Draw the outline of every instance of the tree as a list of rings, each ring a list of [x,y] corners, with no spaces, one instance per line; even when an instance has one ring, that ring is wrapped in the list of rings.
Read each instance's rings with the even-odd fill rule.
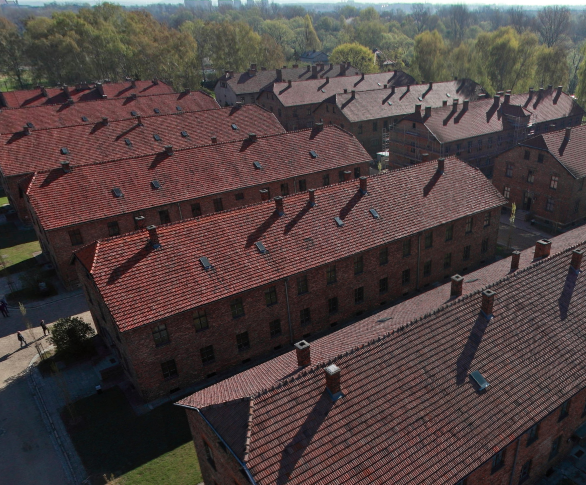
[[[357,43],[348,43],[346,44],[341,44],[334,49],[330,57],[330,62],[335,63],[347,62],[349,61],[353,67],[357,68],[360,72],[367,73],[375,72],[374,55],[369,48],[366,47]]]
[[[21,89],[25,89],[24,77],[26,70],[27,59],[24,44],[24,40],[19,33],[16,26],[4,17],[0,17],[0,71],[7,75],[10,79],[16,82]]]
[[[445,58],[447,51],[444,41],[441,35],[438,31],[434,30],[433,32],[426,31],[415,37],[414,54],[413,66],[415,73],[419,74],[421,80],[430,81],[441,81],[445,79]]]
[[[548,6],[538,11],[536,27],[547,47],[551,47],[557,43],[562,35],[566,33],[569,27],[570,19],[570,12],[568,8],[555,5],[554,7]]]
[[[380,19],[379,13],[372,7],[367,7],[367,8],[360,10],[359,17],[360,21],[364,22],[367,21],[374,21],[378,22]]]
[[[448,19],[452,37],[457,43],[461,42],[464,38],[466,30],[470,22],[471,18],[470,12],[468,8],[465,4],[458,4],[448,7]]]
[[[365,22],[360,22],[356,28],[355,33],[356,41],[360,44],[370,47],[372,49],[380,47],[382,37],[385,32],[384,26],[379,21],[367,21]]]
[[[430,15],[430,9],[429,5],[418,3],[412,5],[412,11],[411,16],[413,20],[417,34],[421,33],[428,28],[428,23]]]
[[[509,24],[513,26],[520,35],[527,30],[528,26],[528,21],[527,16],[525,12],[522,7],[519,6],[515,7],[511,7],[508,11],[509,20]]]
[[[72,355],[78,355],[82,354],[91,348],[91,338],[96,334],[91,326],[82,319],[78,317],[68,317],[59,319],[53,326],[51,330],[51,342],[55,345],[57,352]]]
[[[536,57],[536,67],[535,84],[538,86],[545,86],[549,85],[556,86],[567,86],[569,73],[568,70],[568,56],[566,51],[563,47],[558,45],[551,47],[547,47],[543,45],[537,50]]]
[[[308,51],[312,50],[315,51],[321,49],[321,43],[313,26],[311,18],[307,13],[304,19],[304,32],[305,50]]]

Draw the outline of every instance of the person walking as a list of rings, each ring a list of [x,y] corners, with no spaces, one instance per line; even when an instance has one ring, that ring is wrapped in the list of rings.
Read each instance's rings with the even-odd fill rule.
[[[23,345],[26,346],[28,345],[23,336],[20,332],[21,331],[17,331],[17,337],[20,343],[20,346],[22,349]]]
[[[9,317],[8,308],[7,304],[5,300],[1,300],[0,303],[0,311],[3,315],[5,317]]]
[[[44,321],[45,320],[41,320],[40,325],[41,326],[45,337],[49,332],[49,330]]]

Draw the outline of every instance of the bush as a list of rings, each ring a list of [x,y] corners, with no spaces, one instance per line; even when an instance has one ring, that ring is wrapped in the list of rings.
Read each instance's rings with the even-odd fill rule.
[[[82,354],[91,349],[91,338],[96,334],[91,326],[82,319],[78,317],[60,318],[51,329],[51,342],[55,345],[57,353],[76,355]]]

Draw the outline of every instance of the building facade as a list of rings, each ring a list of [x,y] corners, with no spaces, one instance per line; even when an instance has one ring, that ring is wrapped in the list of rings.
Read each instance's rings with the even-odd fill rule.
[[[121,357],[128,375],[145,400],[154,399],[275,352],[302,338],[341,326],[347,320],[408,295],[450,275],[490,260],[495,255],[500,208],[504,200],[483,176],[457,159],[448,159],[441,174],[435,162],[374,177],[366,177],[264,203],[157,228],[96,242],[76,252],[78,272],[98,329]],[[148,308],[135,306],[138,301],[148,301]]]

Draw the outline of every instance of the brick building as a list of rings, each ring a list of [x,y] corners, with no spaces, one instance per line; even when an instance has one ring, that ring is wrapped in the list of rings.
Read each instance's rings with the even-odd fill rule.
[[[473,101],[455,99],[445,107],[428,109],[424,102],[415,113],[406,117],[396,125],[390,135],[390,163],[396,166],[401,166],[422,161],[426,152],[431,159],[455,154],[472,165],[478,167],[488,176],[492,176],[494,157],[529,137],[562,128],[580,125],[585,112],[570,95],[563,93],[561,86],[555,89],[550,86],[546,89],[531,90],[526,94],[496,94],[493,99]]]
[[[151,224],[157,225],[254,203],[261,200],[260,189],[267,190],[266,197],[294,193],[338,181],[340,172],[349,171],[356,177],[368,173],[370,158],[359,143],[348,133],[336,127],[321,130],[310,130],[261,136],[255,135],[255,140],[243,139],[184,149],[174,149],[171,156],[161,147],[158,152],[140,157],[69,167],[67,173],[61,168],[35,173],[27,188],[26,197],[36,232],[44,252],[53,263],[64,283],[69,287],[77,282],[77,273],[71,264],[73,251],[97,239],[133,231]],[[241,107],[241,112],[263,110],[257,106]],[[223,108],[229,111],[236,108]]]
[[[186,408],[204,482],[225,485],[254,483],[329,484],[380,484],[397,483],[477,485],[534,484],[563,458],[583,433],[575,431],[586,421],[586,384],[582,369],[586,353],[581,336],[585,334],[586,288],[579,270],[586,245],[586,230],[580,228],[476,271],[463,280],[456,276],[447,284],[309,343],[297,342],[296,349],[193,394],[177,404]],[[558,253],[549,257],[552,246]]]
[[[200,91],[176,93],[134,96],[130,94],[127,98],[109,98],[101,101],[56,105],[45,105],[14,109],[1,109],[0,114],[0,134],[15,133],[23,131],[24,127],[32,125],[34,129],[44,129],[75,125],[85,122],[100,122],[104,116],[114,120],[130,117],[133,110],[144,117],[150,114],[166,114],[178,112],[177,107],[184,111],[192,111],[219,108],[218,103],[209,95]]]
[[[273,112],[288,131],[313,126],[314,122],[319,121],[314,112],[322,102],[336,94],[353,91],[358,92],[380,89],[382,94],[384,86],[403,86],[416,83],[414,78],[401,71],[388,72],[371,74],[361,74],[356,69],[352,68],[343,75],[332,77],[326,74],[322,74],[317,78],[295,82],[295,80],[283,78],[283,82],[274,82],[271,86],[260,93],[257,99],[257,103]]]
[[[576,127],[543,134],[526,140],[517,146],[496,157],[493,184],[510,202],[514,202],[519,209],[529,211],[532,218],[561,229],[576,223],[586,218],[586,192],[583,187],[586,174],[586,160],[584,156],[584,146],[586,146],[586,125]]]
[[[65,86],[54,88],[39,87],[33,90],[23,90],[0,92],[0,108],[18,108],[48,105],[57,105],[69,103],[83,102],[115,98],[125,98],[133,95],[149,95],[173,93],[173,87],[159,80],[147,81],[134,81],[115,83],[87,83],[79,84],[74,87]]]
[[[495,254],[500,208],[505,201],[482,174],[456,159],[448,159],[442,172],[435,161],[372,177],[366,177],[247,207],[99,241],[76,252],[79,277],[100,334],[114,347],[130,378],[145,400],[152,400],[233,367],[265,356],[312,333],[331,329],[364,312],[431,285],[435,281],[488,260]]]
[[[335,94],[324,101],[316,108],[313,115],[316,120],[322,120],[326,124],[337,124],[354,134],[372,156],[383,149],[382,143],[383,135],[405,116],[415,112],[415,106],[424,102],[426,106],[437,107],[444,106],[454,98],[463,98],[475,100],[480,96],[484,97],[485,92],[480,85],[468,78],[454,81],[420,84],[413,84],[402,87],[388,86],[384,90],[377,89],[370,91],[346,91]]]
[[[254,104],[262,90],[270,88],[272,83],[290,79],[295,81],[320,78],[324,76],[334,77],[343,75],[347,72],[356,72],[348,63],[332,64],[327,65],[321,63],[315,66],[308,65],[301,67],[296,64],[289,68],[285,66],[281,69],[275,69],[269,70],[262,68],[258,70],[255,63],[246,71],[238,74],[228,70],[217,82],[214,90],[216,98],[222,106],[232,106],[239,102],[245,104]]]
[[[30,222],[22,188],[18,185],[26,175],[39,171],[50,170],[66,162],[72,166],[161,152],[168,144],[176,149],[211,143],[213,137],[219,142],[245,138],[249,132],[255,132],[259,135],[283,133],[284,129],[272,114],[255,105],[239,108],[226,108],[189,112],[173,110],[173,114],[141,116],[138,111],[131,110],[125,118],[113,121],[106,117],[94,123],[90,122],[59,128],[43,130],[31,129],[12,134],[0,135],[0,145],[4,149],[0,159],[0,182],[23,222]]]

